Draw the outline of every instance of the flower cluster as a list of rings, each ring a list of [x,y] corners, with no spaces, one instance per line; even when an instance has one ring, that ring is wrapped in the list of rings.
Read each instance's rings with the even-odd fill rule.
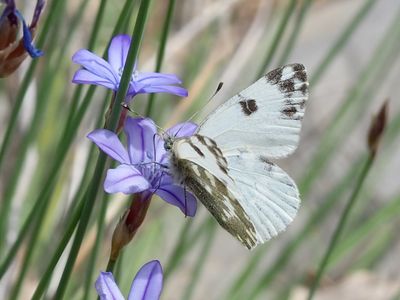
[[[31,23],[28,27],[21,13],[16,8],[14,0],[4,0],[6,5],[0,18],[0,77],[4,77],[9,75],[15,71],[29,54],[33,58],[43,55],[43,52],[38,49],[32,44],[32,40],[35,34],[36,27],[39,20],[40,15],[45,3],[44,0],[38,0],[36,5]],[[22,39],[18,39],[19,26],[22,22],[22,27],[23,35]]]
[[[147,118],[134,118],[128,117],[125,123],[124,130],[127,140],[127,149],[124,148],[118,137],[114,132],[104,129],[98,129],[91,132],[88,136],[102,151],[121,164],[116,168],[108,170],[104,184],[104,188],[107,193],[114,193],[121,192],[127,194],[132,194],[141,193],[144,199],[156,194],[167,202],[180,208],[187,216],[194,216],[196,211],[196,201],[193,195],[185,191],[183,187],[174,183],[173,179],[166,168],[168,164],[168,156],[167,152],[164,148],[164,142],[161,136],[158,135],[156,127],[153,121]],[[167,130],[166,134],[179,137],[192,135],[198,127],[193,123],[181,123]]]
[[[187,216],[195,216],[197,205],[195,197],[181,186],[175,183],[169,172],[168,163],[169,157],[164,145],[164,140],[157,132],[157,127],[151,119],[126,117],[126,109],[121,116],[120,121],[123,125],[127,143],[126,148],[122,143],[116,133],[106,129],[96,129],[86,136],[93,142],[105,153],[120,164],[115,168],[108,170],[104,183],[104,190],[108,193],[121,193],[133,195],[131,205],[116,227],[113,235],[109,262],[115,263],[121,250],[130,242],[144,219],[152,196],[156,194],[168,203],[178,207]],[[80,50],[75,53],[72,60],[84,67],[75,72],[73,83],[100,85],[117,92],[119,88],[121,78],[132,39],[126,35],[118,35],[112,39],[108,51],[108,62],[85,49]],[[167,93],[179,96],[187,96],[187,90],[180,86],[182,81],[176,76],[171,74],[151,73],[143,73],[138,71],[135,64],[134,71],[130,81],[125,103],[129,103],[135,95],[145,93]],[[161,266],[158,261],[152,261],[142,267],[134,279],[128,299],[136,299],[155,300],[159,299],[162,287],[162,273]],[[124,299],[114,280],[112,273],[101,273],[96,282],[96,288],[101,299]],[[197,125],[190,122],[175,125],[164,133],[169,136],[181,137],[192,135],[197,129]]]

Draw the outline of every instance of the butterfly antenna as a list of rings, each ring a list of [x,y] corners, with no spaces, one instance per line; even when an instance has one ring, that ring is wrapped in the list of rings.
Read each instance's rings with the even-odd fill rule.
[[[207,101],[207,102],[202,109],[194,113],[187,121],[190,121],[202,111],[203,111],[205,107],[206,107],[222,88],[223,86],[223,82],[219,82],[219,83],[215,91],[212,95]]]
[[[147,118],[137,112],[133,110],[129,107],[127,103],[123,102],[122,101],[121,106],[126,109],[130,112],[136,116],[143,118]],[[156,124],[155,123],[156,128],[160,130],[163,134],[167,132],[161,127]]]
[[[212,95],[208,100],[204,107],[200,110],[195,112],[186,122],[188,122],[192,120],[201,112],[206,108],[211,101],[217,94],[222,88],[223,86],[223,82],[219,82],[219,83],[215,91]],[[179,132],[185,125],[184,123],[178,130],[175,135],[176,137]]]

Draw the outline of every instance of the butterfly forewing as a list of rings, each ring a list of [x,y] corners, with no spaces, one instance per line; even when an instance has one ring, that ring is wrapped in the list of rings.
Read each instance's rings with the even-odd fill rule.
[[[291,64],[279,68],[268,73],[250,86],[221,105],[202,122],[198,133],[213,139],[224,153],[231,151],[235,154],[246,152],[277,158],[287,156],[297,147],[302,120],[308,95],[308,87],[306,71],[302,64]]]
[[[179,174],[181,183],[185,185],[203,204],[211,213],[221,226],[234,236],[248,248],[253,248],[258,242],[257,232],[248,215],[238,200],[242,196],[236,191],[231,189],[234,185],[232,178],[228,177],[227,162],[216,145],[206,137],[196,135],[189,138],[178,139],[174,144],[171,160],[174,170],[174,174]]]

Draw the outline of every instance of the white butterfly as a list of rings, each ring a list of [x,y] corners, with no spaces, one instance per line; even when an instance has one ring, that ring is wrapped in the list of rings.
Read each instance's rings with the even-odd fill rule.
[[[284,230],[294,218],[300,205],[299,192],[293,180],[282,170],[269,160],[284,157],[296,150],[306,101],[308,97],[308,85],[306,71],[302,64],[290,64],[274,70],[270,72],[250,86],[221,105],[203,121],[194,135],[190,137],[165,139],[165,147],[170,153],[170,165],[171,173],[177,181],[185,186],[204,204],[221,226],[234,236],[250,250],[258,244],[263,243]]]

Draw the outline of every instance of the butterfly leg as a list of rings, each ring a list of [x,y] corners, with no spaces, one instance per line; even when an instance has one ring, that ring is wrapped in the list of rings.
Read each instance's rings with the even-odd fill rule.
[[[183,185],[184,189],[184,193],[185,207],[185,216],[186,218],[188,214],[187,213],[187,196],[186,185]]]

